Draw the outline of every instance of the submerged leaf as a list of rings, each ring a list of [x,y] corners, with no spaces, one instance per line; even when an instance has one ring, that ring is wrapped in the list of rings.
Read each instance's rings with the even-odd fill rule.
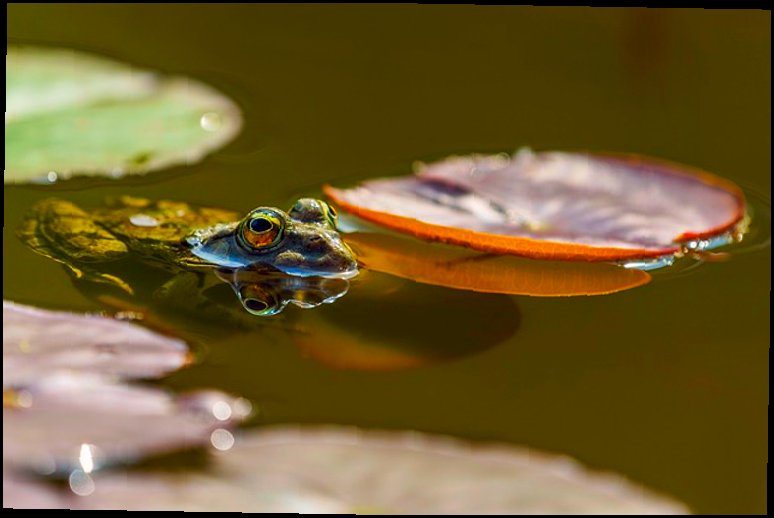
[[[44,310],[3,301],[3,387],[25,385],[63,371],[73,373],[96,374],[125,378],[144,378],[157,377],[180,368],[188,362],[189,352],[184,342],[157,334],[130,323],[118,321],[110,318]]]
[[[487,252],[553,260],[610,261],[654,257],[677,253],[686,242],[730,232],[743,220],[746,205],[741,190],[730,182],[705,173],[655,160],[630,157],[553,152],[537,153],[525,150],[513,156],[477,156],[452,158],[423,167],[414,176],[369,180],[357,187],[344,190],[326,186],[326,193],[344,209],[362,218],[423,239],[464,246]]]
[[[44,474],[82,468],[89,471],[107,462],[129,462],[145,455],[207,444],[215,430],[228,428],[245,417],[250,410],[241,400],[216,392],[203,392],[174,397],[160,389],[119,384],[100,377],[58,374],[13,391],[12,404],[3,404],[3,458],[5,464],[29,468]],[[87,450],[89,466],[84,466],[84,444]]]
[[[82,509],[176,510],[264,512],[325,512],[371,514],[506,514],[607,513],[674,514],[687,512],[682,504],[638,487],[618,476],[591,472],[570,459],[505,445],[475,445],[450,438],[402,432],[365,432],[332,427],[316,430],[285,428],[260,431],[237,437],[233,450],[216,455],[214,475],[190,474],[106,474],[95,477],[95,490],[91,495],[73,502]]]
[[[5,183],[26,182],[50,182],[76,175],[118,176],[146,172],[179,163],[192,163],[231,140],[241,128],[241,116],[238,108],[228,99],[208,86],[187,78],[160,78],[150,72],[71,50],[13,46],[8,49],[6,61],[6,134]]]

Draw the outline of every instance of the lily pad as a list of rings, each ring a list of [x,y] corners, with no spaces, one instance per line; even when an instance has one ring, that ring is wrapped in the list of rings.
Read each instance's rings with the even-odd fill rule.
[[[745,217],[745,201],[741,190],[730,182],[707,173],[657,160],[639,157],[522,150],[512,157],[507,155],[455,157],[434,164],[421,166],[414,176],[370,180],[350,189],[325,188],[327,195],[345,210],[366,220],[427,240],[443,242],[499,254],[513,254],[537,259],[583,261],[614,261],[657,257],[679,253],[686,248],[704,247],[719,242],[710,238],[738,230]]]
[[[120,177],[125,174],[143,173],[176,164],[196,162],[212,151],[226,144],[239,132],[242,123],[240,111],[234,103],[210,87],[191,79],[180,77],[165,77],[127,65],[72,50],[23,46],[9,46],[6,60],[5,183],[30,182],[51,182],[77,175]]]
[[[367,432],[331,427],[315,430],[282,428],[237,435],[234,447],[215,456],[212,475],[184,473],[172,474],[99,474],[94,477],[94,493],[73,502],[81,509],[172,510],[267,512],[272,511],[401,514],[524,514],[590,513],[679,514],[688,512],[682,504],[639,487],[619,476],[592,472],[568,458],[505,445],[476,445],[444,437],[402,432]]]
[[[130,323],[105,317],[44,310],[3,301],[3,387],[31,384],[60,372],[96,374],[126,379],[158,377],[183,367],[189,360],[189,351],[184,342],[157,334]]]
[[[247,416],[251,408],[243,400],[213,391],[186,394],[176,397],[156,388],[118,384],[97,376],[57,374],[22,388],[4,392],[3,423],[3,457],[5,465],[27,468],[43,473],[66,472],[79,468],[88,473],[106,463],[130,462],[146,455],[208,444],[213,440],[213,433],[230,434],[227,429]]]
[[[3,508],[24,509],[64,509],[69,507],[67,496],[60,494],[57,490],[42,483],[29,476],[4,468],[3,473]]]

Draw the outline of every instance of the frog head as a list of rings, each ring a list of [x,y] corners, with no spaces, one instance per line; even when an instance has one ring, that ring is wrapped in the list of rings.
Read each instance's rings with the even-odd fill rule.
[[[352,251],[343,241],[336,228],[336,211],[324,201],[310,198],[303,198],[298,200],[288,212],[272,207],[259,207],[249,212],[241,221],[197,230],[187,238],[193,255],[207,263],[226,268],[247,268],[259,270],[277,270],[287,274],[304,277],[312,276],[347,279],[358,274],[357,261]]]

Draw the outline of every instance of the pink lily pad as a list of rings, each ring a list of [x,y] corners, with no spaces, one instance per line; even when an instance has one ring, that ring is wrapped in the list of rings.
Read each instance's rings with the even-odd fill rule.
[[[745,201],[741,190],[731,182],[692,168],[639,157],[522,150],[512,157],[507,155],[455,157],[433,164],[421,166],[414,176],[370,180],[350,189],[325,188],[327,195],[345,210],[364,219],[423,239],[464,246],[482,251],[554,260],[611,261],[656,257],[678,253],[694,241],[718,236],[738,229],[745,216]]]
[[[5,391],[3,411],[3,457],[5,465],[28,468],[44,474],[82,468],[86,474],[106,463],[133,461],[145,455],[210,444],[216,431],[221,434],[248,415],[250,409],[244,400],[213,391],[186,394],[176,397],[157,388],[119,384],[103,378],[80,373],[73,375],[62,374],[50,376],[22,389]]]
[[[3,301],[3,386],[21,386],[47,377],[57,372],[96,374],[128,379],[158,377],[183,367],[189,360],[189,352],[185,342],[157,334],[133,324],[105,317],[44,310]]]
[[[681,503],[638,486],[617,475],[592,472],[568,458],[506,445],[478,445],[445,437],[405,432],[362,431],[327,426],[321,429],[276,428],[237,435],[233,449],[215,455],[212,473],[143,474],[139,473],[104,473],[94,476],[94,493],[74,502],[81,509],[168,510],[385,514],[527,514],[587,513],[682,514],[688,511]]]
[[[3,468],[3,508],[24,509],[59,509],[68,508],[69,504],[66,498],[54,489],[28,476]]]

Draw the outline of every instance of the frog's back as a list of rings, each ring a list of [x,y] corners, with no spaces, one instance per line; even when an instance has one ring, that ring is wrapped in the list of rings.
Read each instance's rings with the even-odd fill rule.
[[[233,211],[214,208],[198,207],[182,202],[163,200],[154,201],[126,196],[107,200],[106,207],[93,211],[93,217],[96,222],[126,244],[130,251],[148,259],[153,259],[172,264],[191,263],[191,258],[185,238],[196,230],[235,221],[239,218],[239,214]]]

